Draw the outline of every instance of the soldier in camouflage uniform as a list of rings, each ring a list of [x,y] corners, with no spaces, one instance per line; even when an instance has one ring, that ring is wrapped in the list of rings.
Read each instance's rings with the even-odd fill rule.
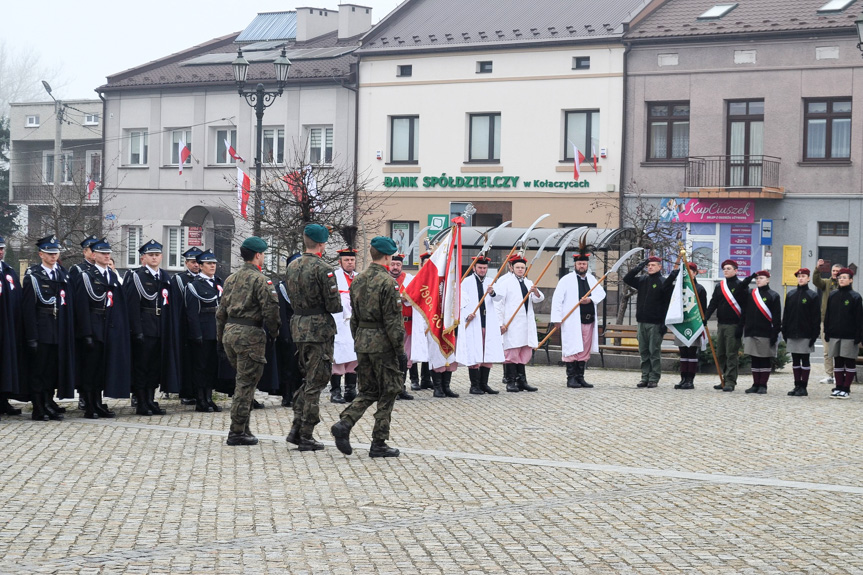
[[[330,234],[325,227],[317,224],[309,224],[304,229],[304,252],[302,256],[288,265],[285,282],[287,294],[295,310],[291,322],[292,336],[298,350],[299,361],[305,380],[295,396],[293,404],[294,416],[292,427],[286,439],[290,443],[297,445],[300,451],[314,451],[323,449],[324,445],[312,437],[314,428],[320,421],[319,399],[321,392],[329,382],[331,376],[336,326],[332,314],[342,312],[342,303],[333,269],[320,258]]]
[[[224,284],[221,303],[216,313],[217,329],[217,339],[223,346],[228,359],[236,371],[236,383],[231,410],[231,425],[227,441],[227,445],[254,445],[259,442],[249,429],[250,412],[256,386],[264,371],[267,337],[275,337],[279,334],[280,321],[278,301],[273,283],[260,270],[268,244],[259,237],[253,236],[244,241],[240,249],[244,264],[240,270],[228,277]]]
[[[395,242],[390,238],[378,236],[372,240],[370,252],[373,264],[353,281],[350,290],[352,308],[351,331],[354,337],[358,360],[359,396],[340,414],[340,421],[331,428],[338,450],[347,455],[352,453],[349,437],[351,429],[373,403],[377,402],[373,439],[369,453],[370,457],[398,457],[399,450],[386,445],[389,433],[392,410],[397,396],[403,389],[403,374],[407,367],[407,357],[404,351],[405,330],[402,315],[399,287],[387,270],[391,257],[397,250]]]

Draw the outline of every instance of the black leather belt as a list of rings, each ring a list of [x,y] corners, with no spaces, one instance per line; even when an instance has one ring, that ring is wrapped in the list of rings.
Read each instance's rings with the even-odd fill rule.
[[[384,329],[384,324],[377,322],[373,322],[361,321],[357,324],[359,328],[372,329]]]
[[[244,318],[228,318],[226,324],[231,324],[247,326],[260,328],[264,327],[262,321],[258,321],[250,319]]]
[[[325,308],[319,307],[306,309],[294,307],[294,314],[300,316],[304,316],[323,315],[328,313]]]
[[[155,308],[143,307],[145,308],[141,308],[141,311],[158,316],[162,315],[161,314],[161,309],[157,307]]]

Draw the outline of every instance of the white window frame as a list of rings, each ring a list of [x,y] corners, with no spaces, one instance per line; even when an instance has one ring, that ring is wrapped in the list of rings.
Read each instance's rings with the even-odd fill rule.
[[[419,132],[419,115],[405,115],[403,116],[389,116],[389,162],[395,164],[418,164]],[[396,135],[395,122],[408,120],[408,134],[405,142],[407,145],[407,152],[398,154],[399,159],[394,159],[397,157],[395,145],[395,139]],[[400,159],[405,155],[407,159]]]
[[[224,146],[224,141],[227,139],[236,152],[237,142],[237,132],[236,128],[225,127],[221,128],[215,128],[214,132],[215,136],[215,165],[234,165],[238,162],[228,154],[228,148]]]
[[[64,185],[69,185],[73,183],[73,152],[61,151],[61,169],[63,173],[63,179],[60,183]],[[43,153],[43,181],[47,184],[54,184],[54,179],[53,171],[54,167],[54,150],[45,150]]]
[[[142,226],[129,226],[125,226],[126,250],[126,268],[135,268],[140,267],[140,258],[138,252],[138,250],[142,244],[143,228]]]
[[[281,165],[285,165],[284,153],[285,155],[285,127],[273,126],[263,127],[261,131],[261,164]],[[272,151],[272,161],[268,161],[268,156],[265,151],[268,140]],[[281,155],[281,161],[278,159]]]
[[[128,165],[137,166],[144,166],[148,165],[149,155],[149,148],[148,143],[149,135],[147,131],[142,129],[128,131],[129,144],[128,161]],[[134,145],[137,139],[139,142],[140,148],[138,154],[139,156],[138,161],[134,161]]]
[[[179,166],[179,152],[178,145],[181,138],[185,136],[185,143],[189,150],[192,151],[192,133],[190,128],[179,128],[179,129],[170,130],[168,143],[170,158],[169,166]],[[184,163],[184,165],[191,165],[191,153]]]
[[[40,117],[37,113],[36,115],[27,115],[25,122],[25,127],[30,128],[38,128],[40,125]]]
[[[486,113],[468,113],[468,128],[469,132],[468,145],[468,163],[500,163],[502,143],[502,129],[501,125],[502,115],[500,112],[490,112]],[[474,137],[479,138],[484,138],[486,145],[485,154],[489,157],[484,157],[480,156],[474,157]],[[488,126],[485,133],[479,132],[475,135],[474,132],[474,121],[482,118],[487,118]]]
[[[317,165],[332,165],[334,149],[333,142],[334,138],[333,125],[319,125],[317,126],[308,126],[308,143],[306,156],[309,163]],[[315,162],[312,160],[312,156],[314,136],[314,132],[319,132],[320,134],[316,148],[321,161]],[[329,160],[326,156],[327,147],[329,147]],[[329,146],[326,145],[327,139],[329,135]]]
[[[84,119],[83,125],[88,126],[94,126],[99,124],[99,118],[98,114],[85,114]]]
[[[165,248],[165,254],[167,257],[163,260],[167,269],[172,270],[180,270],[184,268],[185,261],[182,254],[185,250],[186,236],[186,228],[179,226],[165,226],[164,230]]]

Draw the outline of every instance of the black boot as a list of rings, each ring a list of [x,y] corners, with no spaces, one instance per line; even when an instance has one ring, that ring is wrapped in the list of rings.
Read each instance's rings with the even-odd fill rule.
[[[35,421],[48,421],[49,417],[45,409],[41,393],[35,393],[31,395],[31,401],[33,408],[31,419]]]
[[[64,416],[59,410],[54,408],[55,404],[53,401],[54,390],[42,393],[42,404],[46,413],[47,413],[49,419],[57,421],[63,420]]]
[[[320,442],[316,440],[311,436],[305,437],[301,435],[299,439],[298,450],[301,451],[312,451],[323,450],[325,446]]]
[[[441,374],[442,389],[446,397],[453,398],[458,398],[459,394],[452,391],[450,387],[451,380],[453,372],[449,371],[446,371]]]
[[[520,390],[531,392],[534,392],[538,390],[538,388],[529,385],[526,379],[525,364],[516,364],[517,374],[517,384]]]
[[[95,409],[95,404],[93,398],[93,393],[90,391],[81,389],[83,390],[79,390],[79,396],[84,402],[84,417],[88,419],[99,419],[99,415]]]
[[[155,387],[147,391],[146,397],[148,408],[155,415],[166,415],[166,410],[162,409],[159,405],[155,400]]]
[[[102,400],[102,390],[94,390],[91,395],[91,399],[94,405],[95,412],[99,415],[100,418],[116,418],[116,413],[108,408],[108,407]]]
[[[515,364],[504,364],[504,382],[506,385],[506,392],[517,392],[521,391],[518,385],[516,380],[517,376],[517,369]]]
[[[676,385],[675,388],[684,390],[690,390],[694,389],[694,374],[690,373],[685,375],[685,380],[679,388]]]
[[[479,369],[475,368],[469,368],[468,370],[469,374],[470,386],[469,394],[479,395],[484,393],[480,386],[480,376]]]
[[[209,406],[211,407],[214,412],[221,412],[222,408],[214,401],[212,396],[213,388],[209,386],[205,388],[205,397],[207,401]]]
[[[12,407],[7,398],[3,397],[0,397],[0,414],[11,415],[19,415],[22,413],[21,409]]]
[[[789,396],[796,396],[801,383],[797,380],[794,381],[794,386],[793,390],[790,391],[786,394]]]
[[[414,396],[408,393],[406,387],[403,383],[403,386],[402,391],[398,394],[396,398],[399,400],[413,400]]]
[[[566,386],[569,388],[580,388],[581,386],[576,379],[576,366],[575,362],[568,362],[565,364],[566,370],[566,377],[567,375]]]
[[[687,375],[689,374],[683,373],[680,374],[680,379],[679,383],[674,385],[673,388],[676,389],[682,389],[687,380]]]
[[[807,385],[808,387],[808,381],[806,382],[800,381],[799,386],[796,391],[795,395],[798,396],[808,396]]]
[[[258,444],[258,439],[254,436],[245,432],[241,433],[229,432],[228,438],[225,443],[230,446],[252,446]]]
[[[480,380],[479,384],[480,388],[484,393],[489,394],[498,394],[499,392],[489,387],[488,382],[489,377],[491,368],[482,366],[479,369]]]
[[[420,370],[420,389],[433,389],[433,382],[428,362],[422,362]]]
[[[411,391],[417,391],[421,389],[419,381],[419,372],[417,363],[413,363],[409,369],[409,373],[411,385]]]
[[[292,407],[292,396],[289,394],[287,394],[282,396],[281,405],[283,407]]]
[[[352,455],[352,448],[350,444],[350,431],[351,427],[343,420],[341,420],[331,427],[331,432],[334,438],[337,449],[342,453],[346,455]]]
[[[205,413],[212,412],[214,411],[207,400],[206,395],[206,388],[197,386],[195,390],[196,394],[195,411]]]
[[[345,400],[342,395],[341,388],[341,375],[332,374],[331,379],[330,402],[338,404],[344,404]]]
[[[398,449],[387,446],[384,440],[374,440],[370,446],[369,455],[371,457],[398,457],[400,453]],[[445,373],[451,373],[450,371]]]
[[[299,445],[299,436],[301,424],[297,419],[292,423],[292,427],[286,437],[287,442],[295,445]]]
[[[576,381],[580,384],[582,388],[593,388],[594,386],[586,381],[584,378],[586,367],[586,361],[577,361],[576,364]]]
[[[54,391],[47,393],[46,400],[46,407],[51,410],[57,413],[62,414],[66,414],[66,408],[58,405],[54,399]]]
[[[148,402],[148,394],[147,390],[135,390],[136,408],[136,415],[151,416],[154,414]]]
[[[350,403],[357,397],[357,373],[346,373],[345,376],[345,390],[343,398],[345,402]]]
[[[432,382],[433,393],[433,397],[437,398],[441,398],[446,397],[442,387],[442,379],[443,373],[436,372],[432,371],[430,375]]]

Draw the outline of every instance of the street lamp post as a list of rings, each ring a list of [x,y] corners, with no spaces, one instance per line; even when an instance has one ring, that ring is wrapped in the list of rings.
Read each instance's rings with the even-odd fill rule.
[[[275,59],[274,64],[278,88],[278,91],[266,91],[263,83],[258,83],[254,90],[245,91],[244,88],[248,72],[249,62],[243,57],[242,48],[238,48],[237,58],[232,64],[233,74],[239,93],[254,110],[257,118],[256,131],[257,140],[255,162],[255,186],[253,214],[253,234],[259,237],[261,229],[261,188],[262,122],[265,108],[269,107],[278,96],[282,95],[287,79],[291,63],[286,56],[286,52],[283,48],[279,57]]]
[[[863,14],[861,14],[855,22],[855,25],[858,37],[858,41],[857,48],[863,53]]]

